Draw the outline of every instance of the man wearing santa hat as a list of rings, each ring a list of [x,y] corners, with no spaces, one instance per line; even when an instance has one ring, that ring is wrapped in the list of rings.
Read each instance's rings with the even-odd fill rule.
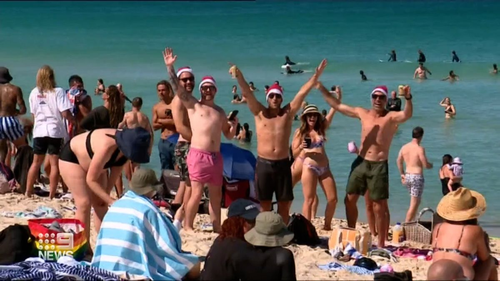
[[[297,112],[301,109],[302,103],[307,95],[316,83],[328,63],[324,59],[317,68],[314,74],[301,88],[291,102],[282,107],[283,97],[283,90],[279,83],[273,84],[266,93],[267,107],[261,104],[255,97],[253,93],[250,89],[241,72],[237,67],[233,65],[230,70],[231,75],[237,79],[243,96],[247,99],[248,107],[255,117],[257,138],[257,152],[258,156],[255,174],[256,178],[255,184],[262,211],[271,211],[273,195],[276,194],[276,198],[278,202],[278,212],[282,217],[286,224],[289,220],[289,213],[292,202],[294,198],[293,193],[291,170],[291,165],[289,155],[289,142],[291,131],[292,123]]]
[[[371,110],[359,107],[353,107],[343,104],[322,85],[318,83],[318,88],[327,102],[334,109],[347,116],[360,119],[361,123],[361,146],[358,151],[358,156],[353,162],[347,185],[347,194],[345,198],[346,214],[349,227],[355,228],[358,214],[357,203],[360,195],[366,195],[367,209],[373,206],[374,217],[368,214],[370,229],[375,236],[378,231],[378,247],[384,248],[389,222],[388,210],[389,186],[388,160],[390,146],[397,129],[397,125],[403,123],[412,117],[413,108],[411,90],[409,86],[405,86],[405,93],[406,105],[404,111],[394,111],[390,112],[386,110],[388,95],[388,90],[386,86],[378,86],[374,88],[370,95],[372,106]]]

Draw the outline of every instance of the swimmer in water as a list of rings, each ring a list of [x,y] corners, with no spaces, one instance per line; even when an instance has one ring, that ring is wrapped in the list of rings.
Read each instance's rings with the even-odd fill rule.
[[[445,81],[449,80],[450,82],[454,82],[459,80],[459,76],[455,74],[453,70],[452,69],[449,73],[449,74],[446,78],[442,79],[441,80],[441,81]]]
[[[269,85],[265,85],[265,92],[263,93],[267,94],[267,90],[268,91],[270,86]]]
[[[427,74],[428,72],[431,76],[433,74],[422,64],[424,63],[419,63],[419,65],[415,71],[413,79],[416,79],[418,76],[418,79],[427,79]]]
[[[396,62],[397,60],[396,55],[396,51],[394,50],[392,50],[390,54],[389,52],[389,56],[390,56],[388,60],[389,62],[393,61],[391,62]]]
[[[249,84],[250,90],[253,91],[251,92],[260,91],[255,87],[253,82],[249,82]]]
[[[497,64],[493,64],[493,68],[491,72],[491,73],[496,75],[497,73],[498,75],[498,69]]]
[[[233,100],[232,99],[231,103],[236,104],[240,104],[245,103],[247,102],[245,98],[244,97],[240,97],[237,92],[237,86],[235,85],[234,84],[232,88]]]
[[[286,74],[299,74],[304,72],[305,71],[298,69],[300,70],[295,71],[291,69],[291,67],[287,65],[286,68]]]
[[[426,61],[426,57],[424,53],[419,49],[418,52],[419,56],[418,61],[420,63],[425,63]]]
[[[452,54],[452,62],[461,62],[461,61],[455,51],[453,49]]]
[[[296,65],[296,63],[291,61],[289,57],[290,56],[285,56],[285,60],[286,60],[284,64],[282,65]]]
[[[359,72],[361,76],[361,80],[363,81],[367,81],[368,80],[366,75],[365,75],[363,70],[359,70],[361,71]]]
[[[454,106],[451,102],[450,98],[449,97],[445,97],[440,103],[440,107],[441,106],[445,108],[445,118],[448,119],[456,116],[456,111]]]

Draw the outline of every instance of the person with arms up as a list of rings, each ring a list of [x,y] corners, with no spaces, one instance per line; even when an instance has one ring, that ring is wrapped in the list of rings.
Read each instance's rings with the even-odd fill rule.
[[[262,211],[271,211],[273,194],[276,194],[276,198],[278,202],[278,213],[283,217],[283,221],[287,224],[289,219],[289,213],[292,202],[294,198],[293,191],[291,169],[290,170],[291,162],[289,156],[290,147],[289,140],[290,139],[292,123],[296,114],[302,107],[302,103],[307,95],[315,85],[327,65],[326,59],[320,63],[312,77],[302,86],[291,102],[283,106],[283,91],[281,86],[277,83],[273,84],[266,93],[267,107],[261,104],[255,97],[244,78],[242,73],[237,67],[233,65],[230,70],[231,75],[237,79],[239,85],[243,95],[247,100],[248,107],[255,117],[257,141],[257,150],[258,158],[255,172],[256,176],[256,188]]]
[[[388,112],[386,108],[388,91],[386,86],[377,86],[371,93],[372,108],[351,107],[342,103],[333,95],[327,91],[321,91],[326,101],[335,109],[348,117],[357,118],[361,121],[361,146],[358,153],[358,157],[353,161],[347,185],[345,202],[348,227],[355,228],[359,210],[356,205],[360,195],[368,195],[375,214],[376,227],[371,225],[370,230],[378,230],[378,247],[383,248],[385,244],[388,226],[388,206],[387,201],[389,197],[389,170],[388,161],[390,145],[397,129],[397,125],[405,122],[412,117],[413,110],[411,90],[409,86],[405,87],[405,93],[406,105],[404,111],[396,112]]]
[[[428,162],[424,148],[421,143],[424,133],[423,127],[415,127],[412,132],[412,141],[402,146],[397,159],[397,164],[400,175],[402,184],[407,187],[411,197],[410,205],[406,217],[406,222],[410,222],[414,220],[420,203],[424,188],[424,181],[423,168],[431,169],[433,167],[432,163]],[[404,168],[403,164],[406,164],[406,169]]]

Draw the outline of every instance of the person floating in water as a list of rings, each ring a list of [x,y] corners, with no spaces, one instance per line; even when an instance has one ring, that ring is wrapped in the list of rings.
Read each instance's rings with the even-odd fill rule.
[[[491,72],[491,73],[496,75],[497,73],[498,75],[498,69],[497,64],[493,64],[493,68]]]
[[[453,49],[452,54],[452,62],[461,62],[461,61],[455,51]]]
[[[285,74],[297,74],[302,73],[305,71],[298,69],[300,70],[295,71],[291,69],[291,67],[287,65],[286,67],[286,71]]]
[[[418,51],[419,55],[418,62],[421,63],[425,63],[426,61],[426,57],[424,53],[419,49]]]
[[[459,80],[459,76],[455,74],[453,70],[452,69],[449,73],[449,75],[445,78],[440,81],[445,81],[449,80],[451,82],[457,81]]]
[[[285,56],[285,60],[286,60],[284,64],[282,65],[296,65],[296,63],[291,61],[289,57],[290,56]]]
[[[390,56],[388,60],[389,62],[393,61],[391,62],[396,62],[397,60],[396,56],[396,52],[397,51],[393,50],[389,53],[389,57]]]
[[[360,70],[361,80],[363,81],[367,81],[368,80],[366,75],[365,75],[363,70]]]

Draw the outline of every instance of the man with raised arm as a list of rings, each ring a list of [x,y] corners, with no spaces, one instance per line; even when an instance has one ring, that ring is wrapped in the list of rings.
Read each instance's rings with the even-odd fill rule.
[[[384,247],[389,223],[387,215],[388,209],[387,200],[389,196],[389,174],[388,159],[390,146],[397,129],[397,125],[403,123],[411,118],[413,110],[411,90],[409,86],[405,86],[405,93],[406,105],[404,111],[395,112],[386,110],[388,95],[388,90],[386,86],[376,86],[371,94],[372,109],[353,107],[343,104],[319,82],[318,86],[328,104],[341,113],[347,116],[360,119],[361,123],[361,146],[357,157],[352,164],[347,186],[345,202],[348,226],[354,228],[358,217],[357,200],[368,191],[372,202],[376,220],[376,228],[378,232],[378,247]]]
[[[256,188],[262,211],[271,211],[273,194],[276,194],[276,198],[278,202],[278,212],[282,217],[285,223],[288,223],[290,207],[294,198],[293,193],[291,170],[291,165],[289,157],[289,141],[291,133],[291,128],[294,117],[300,109],[305,98],[316,83],[318,79],[327,65],[327,61],[323,60],[317,68],[313,76],[304,84],[291,102],[282,107],[283,97],[283,90],[279,84],[272,85],[266,93],[267,107],[261,104],[255,97],[249,86],[245,80],[240,70],[235,66],[231,67],[230,72],[237,80],[243,95],[247,100],[248,107],[255,117],[257,140],[257,152],[258,156],[256,168]]]
[[[180,209],[181,215],[187,202],[191,196],[191,183],[189,179],[188,167],[186,161],[191,141],[192,132],[186,107],[175,93],[177,92],[179,88],[183,88],[190,96],[192,93],[194,88],[195,78],[192,69],[188,67],[182,67],[176,73],[174,66],[177,56],[173,54],[173,50],[170,48],[166,48],[163,53],[164,61],[168,71],[169,77],[174,93],[174,97],[170,104],[172,117],[176,130],[179,134],[178,140],[174,149],[175,166],[176,165],[180,175],[180,184],[175,197],[174,202],[183,204]],[[181,220],[184,216],[180,216]],[[192,224],[189,228],[193,228]]]

